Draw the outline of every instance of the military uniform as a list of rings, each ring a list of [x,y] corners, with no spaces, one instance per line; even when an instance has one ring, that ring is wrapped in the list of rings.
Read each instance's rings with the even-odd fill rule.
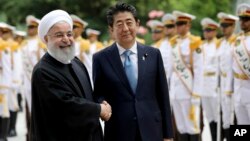
[[[30,123],[31,103],[31,77],[33,69],[33,68],[41,57],[45,53],[46,49],[45,45],[42,42],[38,37],[37,34],[37,28],[40,21],[40,20],[31,15],[30,15],[26,17],[26,24],[28,28],[27,31],[27,39],[24,40],[22,45],[21,46],[22,55],[23,61],[23,66],[24,70],[23,71],[24,76],[23,81],[24,85],[23,90],[26,103],[26,122],[28,130],[27,135],[27,140],[29,140],[29,131]]]
[[[31,112],[31,76],[33,69],[33,68],[40,58],[42,53],[41,52],[42,49],[44,48],[42,43],[38,37],[37,38],[37,34],[31,37],[28,35],[26,40],[23,43],[21,48],[22,52],[23,61],[24,75],[24,95],[26,99],[29,113]],[[28,27],[31,26],[35,26],[32,28],[37,28],[37,27],[39,23],[39,19],[38,19],[33,16],[30,15],[26,17],[26,23]]]
[[[86,30],[86,34],[88,38],[89,43],[90,41],[90,45],[88,49],[89,50],[84,51],[87,53],[88,60],[91,62],[90,67],[87,67],[88,72],[90,76],[91,79],[92,77],[92,58],[94,54],[95,53],[99,51],[104,48],[103,44],[99,41],[98,42],[98,37],[101,33],[102,32],[89,28]],[[92,83],[92,78],[91,81]]]
[[[249,118],[250,112],[250,98],[249,94],[250,88],[250,68],[249,70],[250,64],[250,32],[245,29],[244,28],[242,24],[241,24],[241,28],[245,31],[243,33],[237,37],[234,45],[233,54],[233,61],[234,81],[234,88],[235,112],[237,120],[238,125],[246,124],[250,124],[250,116]],[[238,6],[237,10],[240,20],[241,23],[244,23],[250,22],[250,5],[246,4],[242,4]]]
[[[230,136],[229,131],[230,125],[234,124],[233,123],[234,117],[233,90],[233,78],[234,80],[232,65],[233,61],[232,48],[233,50],[232,45],[234,44],[236,37],[233,33],[231,34],[223,37],[219,40],[218,45],[219,52],[218,53],[219,61],[220,81],[221,102],[222,118],[222,125],[226,139],[229,140]],[[237,20],[238,22],[238,17],[237,17],[233,15],[221,12],[217,14],[217,16],[220,21],[220,25],[223,31],[229,29],[225,29],[231,26],[233,26],[232,30],[234,30],[235,24]]]
[[[172,49],[171,42],[170,44],[171,39],[176,38],[176,33],[175,24],[176,18],[171,14],[166,14],[161,18],[162,22],[164,25],[165,30],[165,35],[163,39],[159,48],[161,52],[164,65],[165,71],[166,74],[169,87],[167,88],[171,88],[170,85],[170,78],[172,74]],[[170,31],[171,30],[173,31]],[[166,33],[167,32],[169,33]]]
[[[23,92],[23,65],[22,58],[21,45],[16,42],[12,40],[10,43],[11,48],[12,60],[12,98],[10,98],[14,100],[10,101],[11,108],[10,106],[10,114],[11,114],[9,130],[9,136],[15,136],[17,135],[16,130],[16,126],[17,112],[19,111],[21,104],[18,100],[18,94],[20,97]]]
[[[203,86],[202,87],[201,100],[202,107],[205,113],[206,118],[210,126],[210,131],[212,136],[212,140],[215,141],[217,140],[217,126],[219,111],[218,107],[219,103],[218,93],[219,73],[219,63],[217,53],[218,55],[218,49],[217,45],[218,41],[216,37],[217,31],[218,27],[219,29],[219,24],[213,20],[209,18],[203,18],[201,22],[203,29],[205,39],[201,46],[202,52],[202,59],[203,65],[201,66],[203,70],[203,83],[202,81]]]
[[[180,136],[180,140],[191,141],[198,141],[200,132],[200,107],[199,98],[197,96],[201,91],[199,84],[201,84],[200,77],[197,77],[200,72],[199,67],[201,59],[200,59],[198,54],[202,52],[199,48],[201,42],[200,38],[190,34],[189,32],[184,32],[178,30],[179,26],[187,26],[190,24],[191,20],[195,19],[195,16],[185,13],[177,11],[174,11],[173,14],[176,18],[176,22],[178,34],[179,35],[171,40],[172,50],[173,69],[173,73],[170,80],[171,87],[170,96],[172,103],[173,111],[178,131],[181,135]]]
[[[16,97],[13,97],[12,86],[12,63],[11,48],[11,44],[12,42],[10,36],[9,36],[14,29],[15,28],[9,25],[7,23],[5,27],[2,27],[5,32],[3,35],[3,40],[5,41],[4,46],[1,51],[0,53],[1,59],[0,57],[2,70],[0,76],[1,76],[0,85],[0,104],[1,102],[0,111],[0,117],[1,115],[0,124],[0,139],[7,140],[7,136],[9,124],[10,110],[12,111],[14,107],[13,102],[15,101]]]

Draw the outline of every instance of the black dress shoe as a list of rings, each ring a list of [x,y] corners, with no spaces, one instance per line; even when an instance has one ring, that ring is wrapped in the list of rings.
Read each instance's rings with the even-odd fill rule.
[[[17,134],[15,130],[10,130],[8,134],[8,137],[12,137],[17,136]]]

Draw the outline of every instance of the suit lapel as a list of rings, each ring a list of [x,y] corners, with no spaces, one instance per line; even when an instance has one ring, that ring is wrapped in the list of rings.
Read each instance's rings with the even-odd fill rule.
[[[90,81],[88,79],[87,73],[85,73],[83,71],[84,69],[82,68],[73,60],[72,62],[72,66],[73,70],[75,73],[84,91],[84,93],[87,99],[92,100],[93,100],[92,93],[92,89],[90,83]],[[85,71],[85,72],[87,71],[85,68]]]
[[[143,80],[144,76],[143,78],[145,72],[146,66],[147,53],[145,47],[138,43],[137,47],[138,53],[138,77],[137,86],[137,90],[140,86],[141,87]]]
[[[131,89],[127,78],[122,64],[119,53],[118,49],[115,43],[110,47],[110,48],[107,53],[107,55],[106,53],[108,59],[111,64],[112,67],[117,75],[120,79],[121,81],[130,92],[133,93],[132,89]]]

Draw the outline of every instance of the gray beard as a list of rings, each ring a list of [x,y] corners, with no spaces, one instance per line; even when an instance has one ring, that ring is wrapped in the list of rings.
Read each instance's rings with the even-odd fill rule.
[[[58,61],[64,64],[69,64],[71,61],[75,56],[75,46],[74,44],[70,47],[64,48],[62,49],[58,47],[55,47],[48,45],[48,53],[54,58]]]

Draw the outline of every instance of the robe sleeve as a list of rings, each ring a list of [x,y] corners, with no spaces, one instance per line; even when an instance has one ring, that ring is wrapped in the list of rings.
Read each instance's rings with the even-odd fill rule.
[[[32,89],[32,95],[33,105],[31,105],[35,107],[35,110],[41,110],[42,114],[46,120],[57,121],[53,124],[62,124],[68,128],[75,129],[75,128],[89,130],[93,129],[93,127],[99,127],[99,118],[101,109],[100,105],[89,100],[74,93],[74,92],[70,86],[60,79],[55,71],[49,71],[45,69],[38,69],[33,72]]]

